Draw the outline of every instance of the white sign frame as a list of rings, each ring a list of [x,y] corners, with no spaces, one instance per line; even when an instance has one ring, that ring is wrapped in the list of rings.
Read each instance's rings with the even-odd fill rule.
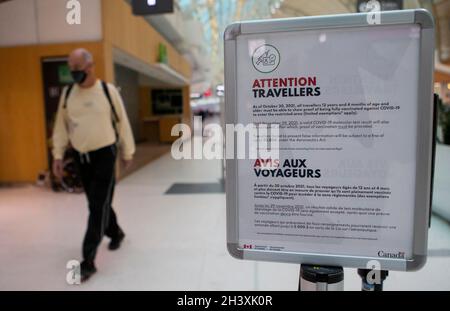
[[[428,11],[422,9],[397,11],[379,12],[380,25],[420,25],[421,35],[419,56],[420,62],[419,66],[418,97],[418,108],[417,133],[412,133],[417,137],[415,203],[413,222],[414,233],[412,237],[413,253],[412,258],[406,259],[383,258],[377,257],[361,257],[330,254],[299,253],[248,249],[240,248],[238,244],[239,238],[239,219],[238,192],[239,186],[237,160],[228,159],[226,163],[227,236],[227,245],[229,253],[234,257],[240,259],[270,261],[302,264],[301,263],[361,268],[366,268],[369,261],[376,260],[381,264],[381,268],[385,270],[411,271],[420,269],[425,264],[427,256],[427,245],[429,221],[432,161],[433,127],[433,103],[434,37],[434,19]],[[369,24],[370,15],[375,13],[357,13],[350,14],[242,22],[229,25],[224,34],[225,64],[225,111],[227,124],[234,124],[238,121],[237,114],[237,46],[236,39],[239,35],[274,33],[279,32],[352,27],[375,27],[379,25]]]

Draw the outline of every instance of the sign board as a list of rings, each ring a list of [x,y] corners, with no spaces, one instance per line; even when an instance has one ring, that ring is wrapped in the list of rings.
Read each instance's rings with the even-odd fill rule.
[[[132,0],[133,15],[153,15],[160,14],[173,13],[174,7],[173,0]]]
[[[375,260],[386,270],[417,270],[425,263],[427,251],[427,235],[429,220],[433,122],[432,81],[434,62],[434,24],[431,16],[426,10],[381,11],[378,24],[372,24],[372,17],[365,13],[329,16],[243,22],[230,25],[225,32],[225,92],[227,124],[275,123],[279,125],[279,159],[228,160],[226,164],[227,238],[229,251],[235,258],[365,268],[370,260]]]

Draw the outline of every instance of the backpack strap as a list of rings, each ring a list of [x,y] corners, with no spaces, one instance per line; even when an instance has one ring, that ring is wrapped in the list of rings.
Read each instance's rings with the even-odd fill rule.
[[[110,94],[109,89],[106,82],[105,81],[101,81],[102,87],[106,97],[107,97],[109,103],[115,120],[115,122],[120,122],[118,115],[112,101],[111,95]]]
[[[120,122],[118,115],[114,106],[112,100],[109,90],[109,89],[106,82],[102,80],[101,82],[104,93],[110,105],[112,112],[113,115],[112,122],[116,137],[116,142],[120,141],[119,140],[119,136],[117,128],[117,123]]]
[[[72,90],[73,86],[73,84],[69,84],[67,87],[65,95],[63,108],[66,109],[67,107],[67,101]]]
[[[102,87],[105,95],[111,108],[113,116],[112,121],[113,126],[115,133],[117,142],[119,140],[119,136],[116,123],[120,121],[118,115],[114,106],[112,100],[107,84],[105,81],[101,81]],[[70,84],[67,88],[65,95],[63,108],[66,109],[67,107],[67,102],[70,94],[73,88],[74,84]]]

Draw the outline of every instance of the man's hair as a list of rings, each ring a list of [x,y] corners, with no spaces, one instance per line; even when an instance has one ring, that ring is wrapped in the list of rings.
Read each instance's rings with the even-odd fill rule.
[[[93,63],[93,58],[92,54],[88,51],[84,49],[81,49],[81,52],[86,63]]]

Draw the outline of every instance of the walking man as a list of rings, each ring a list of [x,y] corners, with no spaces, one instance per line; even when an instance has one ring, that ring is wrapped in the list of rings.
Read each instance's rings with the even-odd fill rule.
[[[63,158],[65,150],[70,143],[75,150],[76,155],[75,160],[77,164],[88,201],[89,213],[88,224],[83,243],[83,260],[81,264],[81,280],[85,281],[96,272],[95,260],[97,249],[104,235],[110,238],[109,250],[117,250],[125,236],[117,221],[117,217],[112,207],[112,203],[115,184],[115,169],[116,157],[120,156],[126,169],[130,166],[135,149],[134,140],[128,118],[120,95],[114,85],[98,80],[95,74],[93,55],[85,49],[77,49],[70,54],[68,62],[73,79],[75,83],[65,88],[62,93],[57,113],[53,135],[53,171],[56,178],[61,178],[63,174]]]

